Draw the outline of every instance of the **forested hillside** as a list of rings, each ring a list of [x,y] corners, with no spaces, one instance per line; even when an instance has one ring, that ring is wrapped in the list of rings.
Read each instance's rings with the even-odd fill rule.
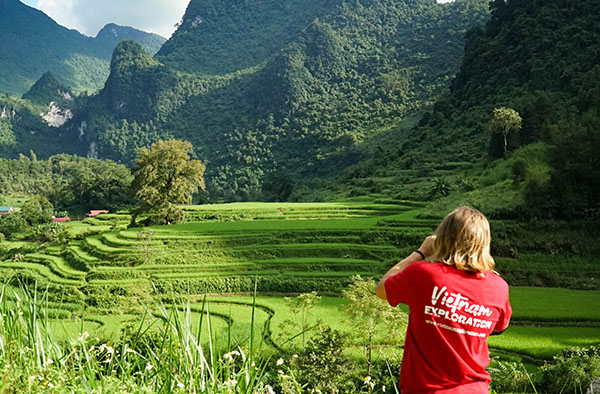
[[[361,159],[363,152],[356,146],[364,139],[396,124],[407,116],[426,109],[446,87],[458,68],[462,54],[464,32],[474,26],[483,25],[488,17],[488,3],[484,0],[465,0],[446,5],[427,0],[396,1],[386,0],[323,2],[313,7],[288,1],[284,7],[277,2],[237,2],[232,0],[210,3],[191,2],[178,31],[154,60],[134,43],[123,43],[116,49],[111,66],[111,74],[105,87],[67,127],[73,130],[85,125],[84,143],[88,144],[90,152],[126,163],[132,163],[136,148],[160,137],[175,137],[190,140],[196,148],[197,157],[206,162],[209,190],[213,196],[234,199],[259,198],[263,184],[273,179],[301,179],[332,174]],[[262,16],[252,24],[252,16],[259,11]],[[297,11],[289,22],[289,6]],[[256,26],[242,30],[239,26]],[[236,51],[243,46],[248,51]]]
[[[93,92],[102,87],[109,73],[109,62],[115,45],[121,40],[128,39],[137,41],[154,54],[166,40],[155,34],[146,33],[132,28],[108,24],[93,38],[85,36],[74,30],[70,30],[58,24],[42,12],[25,5],[18,0],[1,0],[0,5],[0,69],[0,92],[21,96],[46,72],[50,71],[64,84],[77,91],[88,91]]]
[[[503,197],[511,194],[519,197],[503,208],[497,207],[500,215],[533,215],[588,218],[599,214],[600,192],[600,88],[600,26],[597,21],[600,10],[600,3],[592,0],[572,2],[557,0],[538,2],[515,0],[508,2],[498,0],[491,2],[492,16],[485,29],[475,28],[468,32],[464,58],[459,72],[452,82],[449,92],[421,119],[419,125],[410,132],[407,140],[395,146],[381,146],[376,157],[362,163],[346,173],[345,182],[356,183],[375,172],[381,177],[395,177],[402,180],[403,174],[432,174],[432,170],[447,170],[471,163],[490,167],[485,172],[480,165],[478,170],[464,173],[474,175],[469,185],[444,185],[444,179],[437,179],[445,195],[453,189],[470,189],[489,186],[498,182],[509,181],[501,190],[489,189],[496,200],[507,202]],[[507,152],[503,152],[503,137],[491,128],[493,109],[501,107],[513,109],[522,117],[521,128],[507,135]]]

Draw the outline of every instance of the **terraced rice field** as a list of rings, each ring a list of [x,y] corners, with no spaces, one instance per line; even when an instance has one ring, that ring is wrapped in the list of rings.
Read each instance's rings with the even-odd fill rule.
[[[192,318],[200,322],[201,310],[198,297],[207,293],[211,299],[210,309],[215,320],[214,330],[230,326],[236,341],[244,342],[249,334],[251,293],[256,289],[260,295],[256,317],[260,327],[256,338],[276,348],[288,332],[279,328],[286,319],[293,319],[281,296],[316,290],[325,296],[312,317],[340,330],[348,330],[347,316],[338,308],[345,302],[339,295],[353,275],[378,278],[396,261],[407,254],[436,228],[437,221],[416,219],[419,209],[413,202],[360,202],[288,204],[244,203],[185,207],[188,222],[178,225],[126,229],[130,219],[126,214],[106,215],[71,224],[79,238],[59,247],[53,247],[0,263],[0,271],[4,277],[16,274],[26,278],[37,278],[48,286],[48,306],[57,330],[63,332],[65,337],[89,328],[106,336],[115,335],[125,323],[139,321],[139,316],[157,300],[169,303],[189,296],[194,300]],[[511,294],[515,315],[513,326],[505,335],[490,340],[490,347],[501,353],[507,352],[536,362],[550,357],[565,347],[575,344],[599,344],[600,338],[600,292],[579,292],[560,289],[528,288],[512,287]],[[498,269],[521,270],[518,260],[499,259]],[[545,261],[545,256],[534,256],[532,265]],[[594,269],[592,263],[584,262],[585,270]],[[288,347],[298,347],[296,340],[286,343]],[[221,298],[222,293],[238,294]]]

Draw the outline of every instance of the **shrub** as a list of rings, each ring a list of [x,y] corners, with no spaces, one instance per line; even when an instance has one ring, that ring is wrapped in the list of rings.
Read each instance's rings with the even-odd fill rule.
[[[559,355],[555,356],[551,362],[548,362],[542,367],[543,375],[542,387],[546,393],[582,393],[586,391],[592,379],[596,377],[600,377],[600,347],[592,346],[588,348],[579,348],[577,347],[566,349]]]
[[[496,361],[491,364],[488,370],[492,379],[491,388],[497,392],[503,393],[507,392],[524,393],[533,391],[533,387],[531,384],[530,377],[523,364],[515,362]]]
[[[323,325],[316,334],[309,341],[305,352],[299,356],[298,361],[299,380],[309,388],[329,393],[337,392],[343,375],[348,369],[348,360],[343,356],[344,344],[344,338],[340,332]]]

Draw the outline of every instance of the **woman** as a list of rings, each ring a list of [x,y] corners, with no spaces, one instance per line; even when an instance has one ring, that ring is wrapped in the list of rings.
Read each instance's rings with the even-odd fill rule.
[[[485,369],[489,362],[489,356],[486,340],[489,335],[502,332],[508,325],[512,310],[509,301],[508,285],[494,270],[494,261],[490,253],[490,233],[488,220],[479,211],[468,207],[461,207],[450,213],[439,225],[434,236],[427,237],[419,249],[390,269],[377,285],[376,294],[394,307],[401,303],[409,305],[410,313],[399,385],[403,394],[418,393],[455,394],[476,394],[489,393],[490,376]]]

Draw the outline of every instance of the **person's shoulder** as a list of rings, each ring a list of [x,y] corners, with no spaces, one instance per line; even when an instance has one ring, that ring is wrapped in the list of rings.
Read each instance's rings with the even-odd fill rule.
[[[409,274],[428,275],[436,275],[443,274],[441,271],[445,269],[446,265],[442,263],[437,263],[425,261],[418,261],[411,264],[406,270],[409,270]]]
[[[504,288],[508,291],[509,286],[507,282],[503,279],[499,273],[495,271],[490,271],[486,273],[489,282],[498,287]]]
[[[411,269],[417,271],[427,271],[431,270],[436,268],[435,267],[431,267],[436,264],[426,261],[418,261],[413,263],[407,267],[407,269]]]

